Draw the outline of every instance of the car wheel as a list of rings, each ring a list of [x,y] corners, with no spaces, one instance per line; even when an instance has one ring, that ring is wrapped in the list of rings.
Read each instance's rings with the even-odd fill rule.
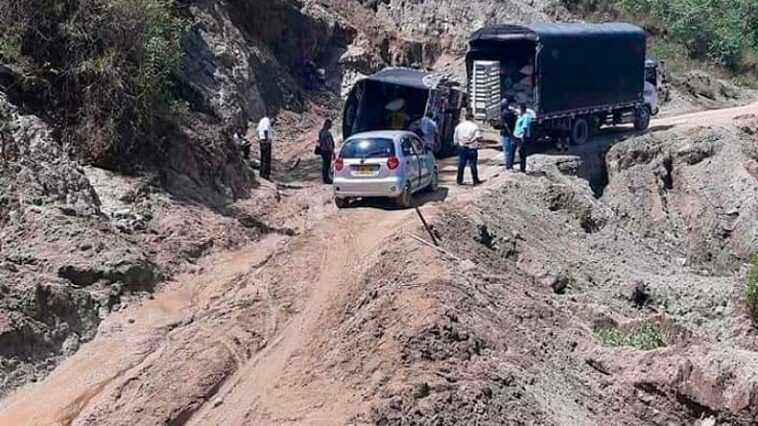
[[[413,197],[412,196],[412,191],[410,182],[407,182],[402,193],[395,199],[395,204],[400,208],[408,208],[412,206]]]
[[[435,167],[433,171],[432,178],[432,179],[427,189],[430,192],[436,192],[439,187],[439,174],[437,168]]]
[[[345,198],[335,198],[335,204],[338,209],[342,209],[347,207],[349,202],[349,200]]]
[[[639,131],[645,130],[649,127],[650,121],[650,110],[646,107],[641,107],[636,110],[636,112],[634,124],[634,128]]]
[[[590,135],[590,127],[586,118],[582,117],[577,117],[573,122],[571,132],[571,142],[575,145],[580,145],[584,144],[589,141]]]

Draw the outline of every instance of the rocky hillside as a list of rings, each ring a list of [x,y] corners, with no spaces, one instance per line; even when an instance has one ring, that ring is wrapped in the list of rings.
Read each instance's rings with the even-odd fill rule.
[[[275,185],[259,181],[228,141],[232,127],[257,121],[264,113],[280,116],[274,174],[291,180],[289,157],[309,148],[319,121],[340,111],[339,92],[356,78],[388,65],[426,67],[450,72],[460,77],[465,41],[472,30],[488,23],[545,21],[557,16],[551,1],[471,1],[227,0],[92,0],[61,3],[25,0],[0,3],[0,259],[0,396],[26,382],[41,380],[57,363],[96,335],[103,319],[122,310],[180,272],[201,272],[195,263],[207,254],[256,242],[265,234],[290,235],[304,210],[323,209],[301,199],[283,222],[268,215],[283,196]],[[628,214],[624,226],[668,237],[668,243],[684,260],[718,274],[736,270],[756,244],[750,215],[755,213],[755,197],[743,171],[732,170],[728,182],[703,182],[702,174],[746,160],[737,151],[750,153],[752,138],[731,128],[726,134],[679,135],[676,144],[664,147],[660,138],[643,139],[613,152],[608,200],[619,212],[631,211],[641,202],[650,207],[650,215]],[[310,61],[326,71],[327,87],[314,93],[305,91],[305,64]],[[426,349],[441,332],[432,330],[428,336],[409,336],[409,356]],[[729,90],[716,83],[689,78],[685,81],[717,97]],[[378,410],[376,419],[397,419],[397,406]],[[455,340],[455,357],[469,351]],[[738,140],[736,145],[713,142],[713,138]],[[623,182],[644,188],[633,194]]]
[[[397,2],[371,2],[270,0],[110,1],[67,2],[59,8],[31,0],[0,5],[3,41],[0,45],[0,135],[3,141],[0,176],[0,287],[1,393],[24,381],[40,379],[59,360],[93,337],[102,318],[133,294],[152,291],[156,284],[199,256],[271,230],[249,219],[245,233],[229,234],[240,218],[226,209],[228,203],[258,194],[254,175],[228,143],[232,127],[254,122],[264,114],[285,115],[280,133],[283,155],[302,129],[295,116],[310,113],[308,132],[322,116],[339,110],[337,99],[303,91],[307,60],[327,70],[327,90],[336,93],[358,75],[371,73],[387,64],[429,66],[460,57],[468,31],[488,21],[545,19],[534,7],[517,2],[480,2],[476,8],[454,2],[436,2],[431,19],[426,5]]]

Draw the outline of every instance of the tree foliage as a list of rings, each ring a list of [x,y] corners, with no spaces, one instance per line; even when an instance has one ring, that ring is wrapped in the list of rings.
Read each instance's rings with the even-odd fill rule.
[[[662,33],[685,45],[693,57],[708,59],[719,64],[735,68],[746,62],[754,61],[758,47],[758,0],[623,0],[619,1],[605,0],[563,0],[568,9],[592,11],[618,11],[619,8],[631,14],[637,21],[646,23],[658,32]]]
[[[181,56],[181,44],[187,25],[178,15],[171,0],[16,0],[12,2],[0,2],[0,21],[8,24],[0,27],[0,61],[18,67],[24,76],[38,78],[47,84],[45,112],[58,124],[63,138],[74,141],[79,150],[98,164],[112,165],[125,156],[135,155],[153,135],[157,121],[166,115],[172,101],[171,90],[172,75],[178,66]]]

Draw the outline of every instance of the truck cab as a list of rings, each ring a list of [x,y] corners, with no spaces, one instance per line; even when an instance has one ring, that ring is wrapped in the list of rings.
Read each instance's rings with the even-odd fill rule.
[[[654,60],[646,60],[645,65],[644,102],[652,116],[659,114],[659,98],[658,94],[661,83],[659,68],[659,62]]]

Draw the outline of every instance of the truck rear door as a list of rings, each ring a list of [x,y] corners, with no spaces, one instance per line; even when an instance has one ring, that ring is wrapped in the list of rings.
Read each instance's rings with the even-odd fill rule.
[[[469,83],[471,108],[476,119],[484,121],[496,118],[499,113],[499,104],[501,96],[500,89],[500,65],[499,61],[473,61],[471,80]]]

